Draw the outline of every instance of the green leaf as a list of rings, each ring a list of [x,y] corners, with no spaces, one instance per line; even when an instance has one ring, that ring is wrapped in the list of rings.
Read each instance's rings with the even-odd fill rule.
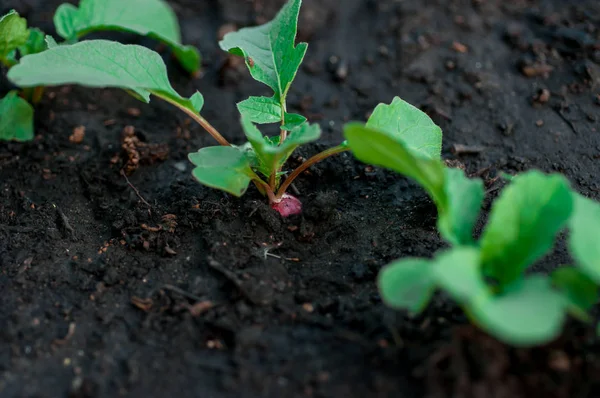
[[[45,38],[45,34],[40,30],[36,28],[31,28],[33,29],[29,29],[29,36],[26,43],[19,47],[19,52],[22,57],[28,55],[39,53],[47,49]]]
[[[484,195],[483,181],[479,179],[471,179],[467,178],[462,170],[446,168],[444,171],[444,196],[446,199],[442,205],[438,207],[438,228],[442,236],[449,242],[454,245],[469,244],[473,242],[473,228],[478,218]]]
[[[280,126],[282,130],[291,131],[295,129],[300,127],[307,122],[307,120],[304,116],[297,114],[295,114],[285,113],[284,125]]]
[[[320,137],[321,133],[320,125],[315,124],[311,125],[307,123],[301,125],[290,132],[286,140],[280,146],[278,140],[272,140],[262,135],[261,131],[247,118],[242,118],[242,125],[245,133],[256,155],[258,162],[255,166],[262,174],[268,177],[287,161],[289,157],[299,146],[316,140]]]
[[[125,89],[136,94],[137,99],[149,102],[150,93],[156,95],[172,103],[196,112],[194,104],[189,100],[181,97],[172,87],[168,79],[166,67],[160,55],[144,47],[135,45],[125,45],[115,42],[100,40],[92,40],[69,45],[62,45],[50,48],[42,53],[27,56],[22,58],[19,63],[9,71],[8,78],[15,84],[21,87],[52,86],[67,84],[77,84],[90,87],[112,87]],[[197,93],[194,97],[197,106],[198,100]]]
[[[190,96],[190,100],[194,109],[197,113],[200,113],[203,108],[204,104],[204,99],[203,95],[199,92],[196,92],[191,98]]]
[[[430,194],[438,206],[446,206],[446,200],[444,192],[444,186],[445,174],[444,167],[440,160],[431,158],[427,156],[420,156],[410,149],[406,143],[395,135],[368,127],[360,123],[347,123],[344,128],[345,137],[356,158],[366,163],[388,168],[415,180]]]
[[[597,283],[600,284],[600,204],[577,194],[573,194],[574,206],[572,217],[569,221],[570,234],[569,241],[569,247],[578,267]]]
[[[435,282],[432,271],[432,262],[426,259],[412,258],[408,258],[393,263],[383,268],[378,277],[378,284],[380,293],[383,300],[388,306],[397,309],[405,309],[415,313],[421,312],[427,305],[431,299],[435,290]]]
[[[0,61],[2,60],[6,61],[9,54],[21,46],[25,45],[29,37],[29,32],[27,28],[27,22],[25,19],[20,17],[16,11],[13,10],[0,18]]]
[[[457,247],[438,255],[435,260],[433,270],[434,278],[439,287],[445,290],[458,302],[462,304],[468,304],[477,297],[488,292],[487,286],[481,274],[480,263],[480,253],[478,249],[471,247]]]
[[[188,155],[189,160],[196,166],[192,173],[193,177],[202,184],[207,186],[225,191],[235,196],[240,197],[245,193],[250,183],[255,176],[250,167],[250,162],[246,155],[236,147],[218,146],[216,147],[209,147],[201,149],[197,152]]]
[[[569,309],[573,315],[582,320],[588,321],[591,319],[587,313],[597,301],[599,292],[597,284],[580,270],[574,267],[562,267],[557,269],[552,273],[551,278],[554,286],[563,292],[568,302]]]
[[[243,56],[252,76],[257,80],[267,85],[274,90],[275,100],[283,106],[289,89],[295,77],[305,55],[308,45],[302,42],[295,47],[295,40],[297,29],[298,17],[301,5],[301,0],[290,0],[272,21],[261,26],[242,29],[238,31],[227,34],[219,44],[222,49],[236,55]]]
[[[408,149],[418,156],[426,156],[433,159],[439,159],[441,155],[442,133],[441,128],[434,124],[427,114],[410,104],[397,97],[395,97],[390,105],[380,104],[376,107],[367,123],[367,127],[387,133],[391,137],[403,142]]]
[[[282,108],[279,102],[275,98],[261,97],[251,97],[237,104],[238,109],[242,116],[255,123],[261,124],[276,123],[280,123],[282,118]],[[306,122],[306,118],[297,114],[292,114],[285,112],[284,115],[285,124],[281,127],[287,130],[291,130],[298,127]]]
[[[49,49],[53,48],[58,46],[58,44],[54,38],[50,35],[46,35],[45,39],[46,47]]]
[[[134,33],[153,38],[166,44],[170,47],[184,68],[190,72],[196,72],[200,67],[200,54],[194,47],[182,45],[180,30],[176,15],[168,4],[162,0],[81,0],[79,8],[69,4],[62,4],[57,10],[54,17],[54,21],[58,34],[65,39],[74,41],[89,33],[107,30],[113,30]]]
[[[33,116],[34,111],[31,105],[26,101],[18,96],[16,91],[10,91],[4,98],[0,100],[0,140],[6,140],[27,141],[32,139],[34,135]]]
[[[560,175],[546,175],[535,170],[521,175],[517,176],[494,203],[488,224],[481,239],[481,244],[484,268],[487,275],[493,277],[502,285],[506,285],[522,277],[525,269],[552,248],[556,236],[566,224],[572,212],[572,197],[568,182]]]
[[[551,341],[560,334],[565,315],[565,302],[561,294],[552,288],[550,281],[547,277],[536,275],[523,280],[518,288],[503,296],[481,295],[469,308],[470,314],[481,327],[494,336],[506,343],[517,346],[527,346],[543,344]]]

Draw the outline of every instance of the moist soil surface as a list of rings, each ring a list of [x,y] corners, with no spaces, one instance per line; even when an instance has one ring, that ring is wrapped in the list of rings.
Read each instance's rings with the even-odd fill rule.
[[[376,290],[376,275],[383,265],[403,256],[430,256],[445,246],[435,229],[436,209],[419,186],[401,177],[357,162],[348,153],[328,160],[305,173],[294,185],[305,205],[304,215],[282,220],[253,188],[241,200],[197,184],[191,177],[187,154],[212,143],[210,137],[176,110],[156,100],[146,106],[121,91],[62,87],[50,88],[36,110],[36,138],[32,143],[0,143],[0,397],[592,397],[599,396],[600,346],[593,327],[570,321],[558,341],[536,349],[511,349],[471,327],[458,307],[441,295],[417,318],[385,308]],[[290,97],[290,107],[324,128],[323,140],[298,151],[290,166],[342,139],[341,128],[348,120],[365,120],[376,104],[400,96],[424,110],[444,129],[444,159],[486,182],[487,196],[478,234],[494,199],[504,186],[499,172],[514,174],[532,168],[565,174],[580,193],[600,200],[600,5],[599,1],[407,0],[304,0],[299,37],[311,45]],[[267,22],[281,5],[282,0],[171,0],[180,19],[185,42],[202,49],[203,73],[195,79],[188,77],[155,42],[132,35],[108,34],[98,36],[149,46],[164,53],[175,88],[184,95],[200,90],[206,98],[205,116],[233,143],[244,142],[234,103],[252,95],[269,95],[268,89],[252,81],[242,63],[217,49],[218,35],[234,28]],[[59,0],[1,0],[0,12],[15,8],[34,25],[54,34],[51,18]],[[542,273],[570,261],[561,236],[554,252],[533,268]],[[1,95],[10,88],[3,77]]]

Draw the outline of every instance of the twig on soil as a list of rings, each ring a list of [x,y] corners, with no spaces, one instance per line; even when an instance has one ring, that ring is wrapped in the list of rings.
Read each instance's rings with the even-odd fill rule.
[[[120,173],[123,177],[124,177],[127,183],[134,191],[138,197],[149,209],[149,214],[151,214],[152,207],[143,197],[140,193],[138,189],[130,182],[126,174],[122,169]]]
[[[199,302],[201,302],[205,300],[201,298],[200,297],[193,294],[185,291],[177,287],[172,285],[167,284],[162,286],[160,289],[163,289],[172,291]]]
[[[562,110],[563,109],[557,109],[555,108],[556,113],[565,121],[576,135],[579,135],[579,133],[576,128],[575,124],[565,116]]]
[[[63,345],[67,343],[74,334],[75,332],[76,326],[77,325],[73,322],[69,324],[68,331],[65,337],[61,339],[55,339],[52,344],[59,345]]]
[[[52,205],[56,210],[59,217],[59,219],[62,224],[62,225],[67,232],[69,232],[70,235],[73,239],[75,236],[75,231],[72,226],[71,226],[67,217],[64,213],[56,204],[52,204]]]
[[[485,151],[486,148],[482,146],[472,146],[460,144],[453,144],[451,150],[451,152],[455,155],[471,155],[478,154]]]
[[[265,259],[267,256],[282,260],[295,262],[299,262],[302,261],[298,258],[287,258],[277,255],[270,253],[268,252],[269,251],[265,252]]]

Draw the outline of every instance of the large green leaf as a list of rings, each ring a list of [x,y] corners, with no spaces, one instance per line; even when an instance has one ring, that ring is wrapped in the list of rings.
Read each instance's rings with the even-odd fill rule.
[[[469,247],[458,247],[452,249],[437,256],[434,262],[433,275],[438,286],[446,291],[458,302],[462,304],[468,304],[482,294],[487,294],[488,290],[481,273],[480,264],[480,253],[477,248]]]
[[[405,309],[415,313],[421,312],[428,304],[435,290],[435,282],[432,271],[432,264],[430,260],[417,258],[407,258],[393,263],[385,267],[378,275],[378,284],[380,293],[383,300],[388,306],[397,309]]]
[[[598,285],[578,268],[572,267],[560,267],[552,273],[551,278],[553,283],[558,289],[562,291],[568,303],[570,312],[575,316],[585,321],[589,321],[590,317],[587,313],[597,301],[599,292]]]
[[[236,55],[243,56],[252,76],[257,80],[269,86],[274,91],[275,99],[281,106],[285,106],[285,98],[301,64],[308,46],[305,42],[295,46],[295,40],[297,29],[298,17],[302,0],[289,0],[272,22],[256,27],[246,28],[227,34],[219,44],[222,49]]]
[[[196,180],[205,185],[228,192],[235,196],[240,197],[245,193],[254,175],[250,167],[250,161],[246,155],[237,148],[226,146],[204,148],[195,153],[190,153],[188,156],[189,160],[197,167],[191,172]]]
[[[27,28],[27,21],[19,16],[20,15],[13,10],[0,18],[0,61],[5,62],[6,64],[9,54],[21,46],[25,45],[29,37],[29,32]]]
[[[275,100],[275,98],[261,97],[251,97],[237,104],[238,109],[242,116],[255,123],[261,124],[276,123],[280,123],[283,115],[284,125],[281,126],[287,130],[292,130],[306,122],[306,118],[297,114],[292,114],[285,112],[282,115],[282,108],[280,103]]]
[[[486,273],[502,284],[506,285],[520,278],[527,267],[540,258],[552,248],[556,236],[566,224],[572,212],[573,203],[569,185],[565,178],[559,175],[546,175],[537,171],[532,171],[516,177],[495,202],[486,228],[481,239],[482,257]]]
[[[34,137],[33,114],[33,108],[28,102],[18,96],[16,91],[12,91],[0,101],[0,140],[8,140],[25,141],[30,140]]]
[[[321,134],[321,130],[319,125],[305,123],[292,130],[285,141],[280,145],[278,139],[272,140],[262,135],[261,131],[247,118],[242,118],[242,126],[259,162],[255,166],[263,175],[270,177],[272,173],[277,171],[287,160],[294,150],[301,145],[317,140]]]
[[[434,124],[430,117],[419,109],[397,97],[395,97],[390,105],[384,104],[380,104],[376,107],[367,123],[367,127],[376,130],[386,132],[389,136],[402,141],[408,149],[418,156],[426,156],[433,159],[439,159],[441,154],[442,134],[441,128]]]
[[[100,40],[91,40],[69,45],[64,45],[53,47],[41,53],[23,57],[18,64],[9,71],[8,78],[15,84],[22,87],[49,86],[68,84],[77,84],[90,87],[112,87],[121,88],[135,93],[138,99],[149,102],[150,93],[197,113],[197,108],[191,100],[183,98],[173,89],[168,79],[166,67],[160,55],[144,47],[135,45],[125,45],[115,42]]]
[[[405,142],[394,135],[383,131],[370,128],[361,123],[347,123],[344,128],[344,133],[349,146],[357,158],[363,162],[388,168],[415,180],[426,190],[438,205],[445,206],[446,200],[444,193],[444,182],[445,176],[444,167],[440,160],[431,158],[427,156],[419,156],[407,146]]]
[[[569,222],[570,233],[569,242],[570,250],[579,267],[592,279],[600,285],[600,204],[575,193],[574,195],[574,207],[572,216]]]
[[[471,179],[467,178],[462,170],[446,168],[444,172],[444,196],[446,199],[443,206],[438,206],[438,228],[442,236],[453,245],[470,244],[473,240],[473,228],[478,218],[481,206],[484,196],[483,181],[480,179]]]
[[[527,346],[547,343],[557,337],[560,333],[565,316],[566,303],[562,295],[552,288],[549,277],[536,275],[522,281],[517,288],[502,296],[480,295],[469,307],[469,313],[482,328],[499,339],[509,344],[519,346]]]
[[[58,34],[62,37],[69,40],[76,40],[87,34],[98,31],[109,30],[125,31],[150,37],[163,42],[173,49],[175,55],[184,67],[191,72],[197,71],[200,67],[200,54],[196,48],[182,45],[179,25],[175,14],[167,2],[160,0],[81,0],[79,8],[69,4],[63,4],[57,10],[54,16],[54,21]]]

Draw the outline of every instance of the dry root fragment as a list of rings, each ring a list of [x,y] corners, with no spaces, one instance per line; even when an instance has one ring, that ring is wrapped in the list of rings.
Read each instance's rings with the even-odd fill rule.
[[[135,128],[132,126],[126,126],[123,131],[122,140],[122,147],[126,159],[123,168],[124,172],[128,175],[132,174],[138,168],[140,164],[152,164],[157,161],[164,161],[168,157],[169,151],[167,144],[148,144],[140,140],[135,133]],[[117,162],[115,158],[111,161],[115,163]]]
[[[85,133],[86,129],[85,126],[78,126],[76,127],[75,127],[72,134],[69,138],[70,143],[79,144],[84,141]]]

